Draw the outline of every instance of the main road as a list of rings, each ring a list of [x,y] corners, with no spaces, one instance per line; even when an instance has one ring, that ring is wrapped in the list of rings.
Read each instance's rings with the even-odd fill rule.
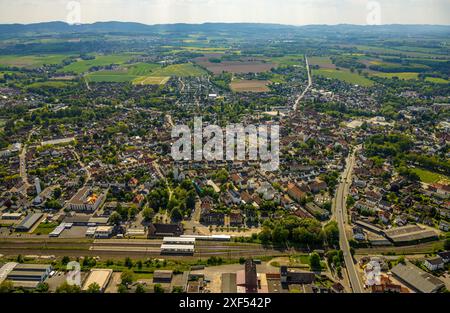
[[[298,105],[300,102],[304,97],[307,92],[308,92],[312,85],[312,80],[311,71],[309,66],[309,62],[307,57],[305,54],[305,59],[307,72],[308,76],[308,84],[304,91],[299,95],[295,102],[293,106],[293,111],[295,112],[297,109]]]
[[[361,293],[365,292],[359,276],[350,251],[350,247],[346,232],[347,215],[346,202],[350,186],[351,185],[353,169],[355,165],[355,155],[360,148],[359,146],[354,149],[352,154],[347,159],[347,163],[339,185],[337,189],[336,196],[334,199],[334,217],[338,223],[339,231],[339,239],[341,250],[343,251],[345,264],[353,293]]]

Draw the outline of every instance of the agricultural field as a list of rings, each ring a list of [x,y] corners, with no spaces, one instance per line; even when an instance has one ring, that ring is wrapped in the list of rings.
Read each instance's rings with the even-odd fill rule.
[[[368,87],[372,86],[374,83],[373,81],[360,75],[356,73],[351,73],[350,71],[341,69],[342,70],[328,69],[320,69],[318,70],[312,69],[313,76],[323,76],[329,78],[341,80],[346,82],[352,84]]]
[[[47,81],[43,82],[37,82],[27,85],[26,88],[64,88],[69,86],[74,83],[73,82],[67,81]]]
[[[418,78],[418,73],[411,72],[391,73],[376,72],[372,72],[371,75],[373,76],[387,78],[391,78],[396,77],[400,79],[407,80],[419,79]]]
[[[228,61],[230,60],[222,60],[218,63],[212,62],[210,60],[219,56],[215,55],[210,55],[194,59],[195,62],[209,71],[216,75],[225,72],[236,74],[256,73],[267,72],[276,67],[275,63],[265,61],[265,60],[253,58],[243,58],[236,60]]]
[[[156,77],[160,77],[175,76],[180,77],[199,76],[207,74],[203,69],[190,63],[185,63],[183,64],[177,64],[171,65],[157,69],[153,70],[149,76]]]
[[[166,77],[148,76],[142,76],[144,77],[139,77],[133,80],[133,84],[138,85],[164,85],[169,81],[170,77]]]
[[[417,174],[420,178],[422,182],[430,184],[437,183],[443,183],[447,184],[450,183],[450,178],[444,175],[439,174],[437,173],[422,169],[418,168],[413,168],[412,171]]]
[[[49,65],[54,65],[62,63],[63,60],[69,57],[69,55],[59,54],[53,55],[31,55],[27,56],[11,55],[4,55],[0,56],[0,66],[17,67],[22,68],[26,68],[30,69],[40,67],[46,64]]]
[[[341,47],[352,47],[357,49],[362,52],[366,53],[370,53],[384,55],[388,54],[393,55],[410,57],[417,58],[431,58],[435,57],[442,58],[446,58],[445,55],[439,54],[406,51],[403,46],[403,50],[383,47],[376,46],[358,45],[341,45]]]
[[[185,77],[192,76],[198,76],[206,74],[204,70],[194,65],[186,63],[187,64],[179,64],[162,67],[157,64],[138,63],[131,65],[125,65],[114,71],[101,71],[90,73],[85,76],[89,82],[132,82],[135,84],[150,84],[165,85],[171,76]]]
[[[331,57],[322,57],[314,56],[312,57],[308,57],[308,60],[311,66],[317,65],[321,68],[330,69],[335,69],[336,67],[332,62],[330,58]]]
[[[98,71],[100,72],[95,72],[87,74],[85,77],[88,81],[89,82],[119,82],[117,83],[124,82],[129,82],[139,77],[134,75],[130,75],[125,72],[115,71]]]
[[[267,87],[270,83],[270,81],[262,80],[234,80],[230,85],[231,89],[236,92],[267,92],[271,90]]]
[[[119,64],[117,65],[123,64],[133,58],[133,54],[119,54],[117,55],[96,56],[96,58],[91,60],[78,60],[77,62],[70,64],[58,71],[61,72],[71,72],[79,74],[86,72],[91,68],[97,66],[106,66],[114,64]]]
[[[443,84],[450,84],[450,81],[442,78],[432,77],[427,77],[426,76],[425,81],[434,83]]]
[[[130,65],[125,65],[121,66],[121,70],[125,70],[129,75],[141,76],[145,76],[150,74],[155,70],[161,68],[161,65],[153,63],[138,63]]]
[[[278,57],[274,57],[267,60],[275,64],[279,67],[292,66],[299,66],[304,67],[305,62],[304,57],[303,55],[294,56],[290,55],[288,56]]]

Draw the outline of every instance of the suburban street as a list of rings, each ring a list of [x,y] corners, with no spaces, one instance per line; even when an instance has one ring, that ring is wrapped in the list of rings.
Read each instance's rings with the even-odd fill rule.
[[[356,148],[347,160],[347,165],[342,175],[342,179],[337,189],[336,196],[334,200],[334,217],[338,223],[341,249],[344,253],[344,259],[352,290],[356,293],[363,293],[364,291],[363,285],[360,279],[350,251],[350,247],[346,233],[347,214],[346,209],[346,202],[349,190],[352,180],[352,174],[355,163],[355,159],[356,151],[361,147],[356,147]]]

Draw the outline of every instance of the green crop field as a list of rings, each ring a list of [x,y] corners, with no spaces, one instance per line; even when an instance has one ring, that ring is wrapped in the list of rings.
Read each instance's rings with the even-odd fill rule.
[[[165,85],[168,81],[170,78],[171,77],[166,77],[148,76],[141,76],[143,77],[139,77],[134,80],[133,79],[133,84],[138,85]]]
[[[386,78],[390,78],[397,77],[400,79],[407,80],[418,79],[418,73],[411,72],[393,73],[386,73],[378,72],[374,72],[370,74],[373,76],[374,76]]]
[[[85,76],[89,83],[90,82],[128,82],[132,81],[138,77],[134,75],[127,75],[129,74],[123,72],[105,71],[100,71],[98,72],[91,73]]]
[[[374,82],[356,73],[350,73],[352,72],[346,70],[324,69],[314,70],[313,68],[313,75],[317,76],[318,75],[323,76],[329,78],[341,80],[351,84],[355,84],[366,87],[371,86],[375,83]]]
[[[45,82],[38,82],[25,86],[28,88],[64,88],[69,86],[73,84],[73,82],[67,81],[47,81]]]
[[[334,65],[329,57],[326,57],[315,56],[311,57],[308,57],[308,62],[309,60],[310,65],[317,65],[322,68],[335,68],[335,65]]]
[[[151,76],[156,77],[179,76],[177,77],[199,76],[204,75],[207,73],[203,69],[194,65],[189,63],[184,63],[186,64],[181,64],[169,65],[169,66],[154,70],[151,74]]]
[[[295,56],[291,55],[287,56],[279,57],[273,57],[268,59],[269,62],[277,64],[277,66],[281,67],[282,66],[295,66],[293,65],[300,66],[304,66],[305,63],[304,58],[302,55]]]
[[[442,78],[431,77],[427,77],[426,76],[425,81],[434,83],[445,84],[449,84],[450,82],[449,80],[446,80]]]
[[[96,56],[96,58],[92,60],[80,60],[64,67],[58,72],[73,72],[79,74],[86,72],[92,67],[97,66],[107,66],[112,64],[116,64],[120,65],[131,59],[132,59],[133,55],[129,54],[120,54],[116,55]]]
[[[65,59],[70,55],[56,54],[54,55],[34,55],[30,56],[8,55],[4,55],[0,56],[0,65],[5,66],[25,68],[34,68],[42,66],[46,64],[50,65],[59,64]]]
[[[158,64],[150,63],[138,63],[127,66],[129,65],[121,67],[125,69],[126,69],[129,75],[141,76],[145,76],[150,74],[153,71],[162,67]]]

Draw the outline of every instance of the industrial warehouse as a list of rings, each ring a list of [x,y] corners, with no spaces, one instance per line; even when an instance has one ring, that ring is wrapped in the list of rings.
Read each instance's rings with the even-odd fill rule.
[[[27,289],[32,289],[37,287],[39,283],[44,282],[50,275],[53,269],[51,265],[45,264],[22,264],[11,262],[6,264],[0,268],[0,283],[6,280],[11,281],[15,287],[19,287]]]

